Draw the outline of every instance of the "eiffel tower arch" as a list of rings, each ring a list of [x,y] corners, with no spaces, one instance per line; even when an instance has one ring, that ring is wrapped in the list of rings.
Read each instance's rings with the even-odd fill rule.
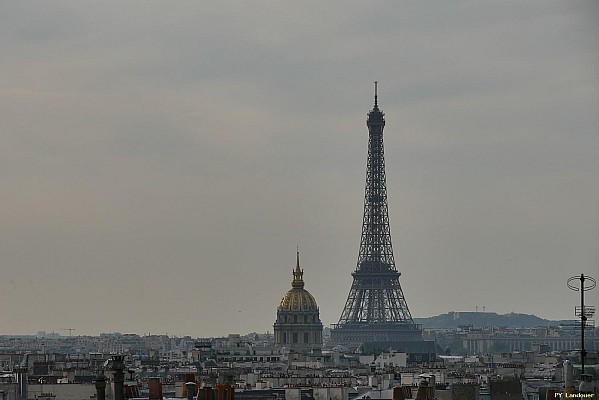
[[[356,270],[352,273],[353,282],[338,323],[333,325],[331,332],[331,343],[350,345],[359,345],[365,342],[398,342],[423,340],[421,326],[414,323],[400,284],[400,274],[396,267],[392,247],[388,211],[383,136],[385,122],[384,113],[378,107],[377,83],[375,81],[375,97],[373,109],[368,113],[367,124],[369,133],[367,170],[364,203],[364,211],[360,247]]]

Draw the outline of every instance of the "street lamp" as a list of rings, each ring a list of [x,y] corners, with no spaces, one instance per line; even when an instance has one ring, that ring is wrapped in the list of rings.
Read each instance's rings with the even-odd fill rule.
[[[595,310],[595,306],[584,306],[584,292],[592,290],[596,287],[596,282],[594,278],[582,274],[579,276],[574,276],[568,279],[567,283],[568,287],[572,290],[581,292],[581,305],[576,307],[575,308],[575,315],[581,318],[581,374],[585,374],[585,367],[584,360],[586,353],[584,346],[584,331],[587,324],[587,320],[594,315]],[[574,281],[578,281],[580,281],[580,287],[574,286]]]

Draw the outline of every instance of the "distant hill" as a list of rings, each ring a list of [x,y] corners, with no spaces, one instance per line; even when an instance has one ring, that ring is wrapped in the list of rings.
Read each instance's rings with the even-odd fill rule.
[[[461,325],[471,325],[474,327],[499,326],[511,327],[515,328],[520,327],[529,327],[556,326],[566,322],[573,322],[571,321],[555,321],[543,319],[534,315],[513,313],[505,314],[501,315],[493,312],[449,312],[449,313],[431,317],[423,318],[414,318],[415,323],[421,324],[423,328],[456,328]]]

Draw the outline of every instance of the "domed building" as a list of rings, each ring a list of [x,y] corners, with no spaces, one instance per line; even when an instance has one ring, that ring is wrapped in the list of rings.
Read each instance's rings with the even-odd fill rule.
[[[300,268],[299,257],[299,252],[298,250],[296,267],[293,271],[293,275],[292,288],[283,296],[277,309],[277,319],[274,325],[274,335],[275,345],[280,348],[285,347],[290,350],[298,352],[308,352],[322,349],[322,334],[323,326],[320,319],[318,306],[314,298],[308,291],[304,289],[303,272]]]

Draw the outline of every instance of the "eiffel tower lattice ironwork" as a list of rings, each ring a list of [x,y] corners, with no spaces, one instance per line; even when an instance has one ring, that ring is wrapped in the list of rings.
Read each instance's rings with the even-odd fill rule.
[[[368,113],[367,125],[369,130],[368,155],[363,220],[360,247],[356,270],[352,273],[353,281],[346,303],[338,323],[332,327],[331,338],[333,342],[343,343],[377,341],[391,341],[422,340],[420,325],[415,325],[399,282],[400,273],[396,269],[391,240],[388,211],[383,139],[383,129],[385,125],[384,113],[378,107],[377,83],[375,81],[375,100],[373,109]]]

